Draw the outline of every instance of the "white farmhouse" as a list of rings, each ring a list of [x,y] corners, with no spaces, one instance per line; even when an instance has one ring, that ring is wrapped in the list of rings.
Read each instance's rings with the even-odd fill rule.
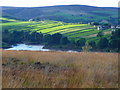
[[[100,24],[98,27],[97,25],[97,30],[103,30],[103,28]]]
[[[29,19],[29,21],[33,21],[33,19]]]

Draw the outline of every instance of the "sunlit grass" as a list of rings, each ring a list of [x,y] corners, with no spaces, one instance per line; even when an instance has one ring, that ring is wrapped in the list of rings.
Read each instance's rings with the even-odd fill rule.
[[[12,22],[17,21],[15,19],[11,19],[5,18],[0,18],[0,20],[11,21]]]
[[[27,31],[34,32],[32,31],[42,32],[44,34],[50,34],[59,33],[63,34],[63,35],[68,37],[71,41],[72,38],[72,40],[77,38],[80,39],[78,38],[83,38],[90,39],[85,37],[88,37],[93,35],[92,39],[90,40],[94,39],[92,40],[96,40],[98,38],[93,34],[96,34],[100,31],[96,29],[98,28],[96,27],[94,27],[90,25],[86,24],[69,23],[67,23],[56,21],[44,20],[46,21],[38,21],[40,22],[32,21],[22,21],[22,22],[20,21],[5,23],[0,24],[0,27],[2,24],[3,30],[9,29],[7,30],[13,31],[15,30],[20,31],[22,30]],[[107,29],[102,31],[105,32],[106,35],[109,35],[109,33],[107,33],[108,31],[111,32],[111,29]]]
[[[26,70],[25,68],[21,69],[19,67],[13,68],[12,69],[8,67],[7,66],[3,68],[4,72],[3,73],[3,88],[28,88],[117,88],[118,86],[118,53],[111,53],[85,52],[76,53],[62,52],[52,52],[32,51],[7,51],[3,50],[3,63],[7,63],[7,62],[10,58],[14,58],[20,60],[22,61],[20,62],[25,62],[30,63],[39,62],[43,63],[48,62],[51,64],[63,67],[65,67],[69,68],[69,69],[62,71],[61,71],[58,73],[46,74],[42,73],[42,71],[34,69],[29,68],[29,66]]]

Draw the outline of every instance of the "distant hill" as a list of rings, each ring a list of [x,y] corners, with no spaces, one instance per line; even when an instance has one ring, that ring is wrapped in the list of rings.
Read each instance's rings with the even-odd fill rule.
[[[67,22],[72,23],[83,23],[96,22],[100,22],[105,21],[109,22],[113,24],[116,24],[118,20],[118,8],[108,7],[98,7],[82,5],[62,5],[58,6],[54,6],[40,7],[2,7],[3,15],[3,17],[12,18],[12,19],[27,20],[31,19],[38,20],[51,20]]]

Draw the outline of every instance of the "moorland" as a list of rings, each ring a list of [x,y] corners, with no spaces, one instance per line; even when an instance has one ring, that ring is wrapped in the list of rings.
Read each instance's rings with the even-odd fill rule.
[[[2,87],[5,88],[118,88],[119,81],[118,80],[118,61],[120,37],[120,30],[118,20],[118,8],[106,7],[99,7],[80,5],[59,5],[61,6],[37,7],[7,7],[3,6],[2,9],[3,14],[0,18],[1,24],[0,22],[0,27],[2,27],[2,41],[2,45],[0,45],[1,50],[2,54]],[[20,50],[22,51],[12,50],[3,50],[12,46],[10,45],[16,45],[22,43],[29,45],[44,45],[44,48],[50,49],[71,50],[75,50],[80,52],[51,51],[29,51]]]

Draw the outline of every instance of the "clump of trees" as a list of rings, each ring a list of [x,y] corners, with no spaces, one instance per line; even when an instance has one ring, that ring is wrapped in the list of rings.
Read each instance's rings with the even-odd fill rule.
[[[91,22],[90,25],[95,25],[96,26],[100,25],[105,26],[110,26],[112,25],[108,22]]]
[[[91,51],[97,51],[110,52],[120,52],[119,48],[120,50],[120,36],[119,38],[120,34],[120,29],[116,29],[114,32],[113,30],[109,39],[105,37],[104,36],[103,32],[100,31],[97,35],[98,38],[99,36],[99,40],[97,42],[93,41],[90,41],[89,43],[90,47],[91,45],[92,47]]]
[[[82,39],[77,40],[75,44],[76,44],[76,46],[80,48],[81,50],[84,45],[85,47],[86,39],[84,38],[80,38]]]
[[[112,31],[112,34],[110,40],[110,44],[109,45],[111,50],[114,51],[120,52],[120,29],[116,29],[115,31]]]
[[[7,30],[3,30],[2,32],[3,36],[2,38],[2,42],[6,43],[10,45],[21,43],[32,44],[43,44],[51,46],[58,45],[66,45],[70,43],[70,40],[66,37],[59,33],[51,34],[53,35],[49,34],[44,35],[40,32],[35,32],[37,31],[32,32],[24,31],[10,31],[6,29]]]

